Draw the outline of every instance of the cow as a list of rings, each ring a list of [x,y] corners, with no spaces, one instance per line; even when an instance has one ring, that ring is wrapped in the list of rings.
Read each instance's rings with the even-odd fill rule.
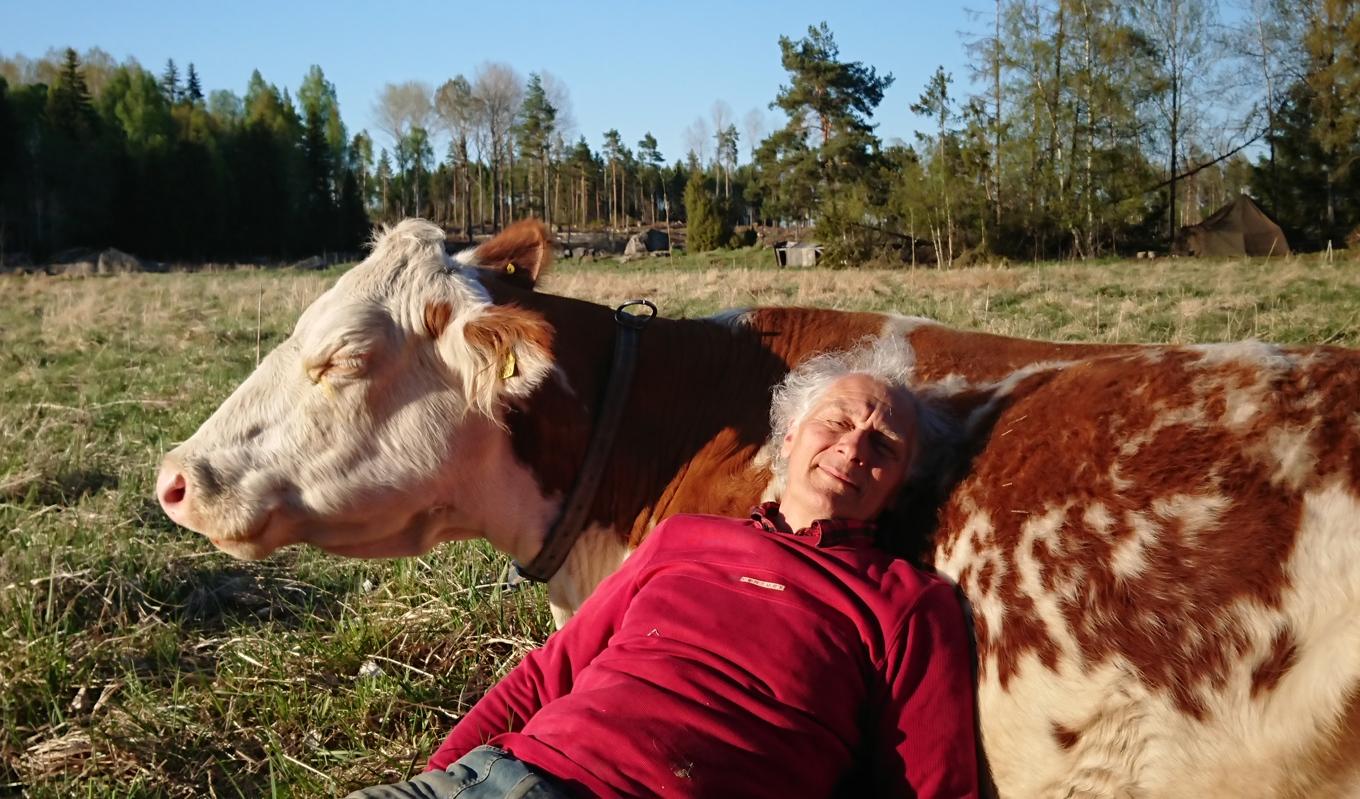
[[[916,476],[907,506],[923,559],[959,584],[971,607],[977,639],[979,709],[985,758],[1002,797],[1360,796],[1360,505],[1360,352],[1334,347],[1283,347],[1256,342],[1190,346],[1059,344],[955,330],[917,317],[767,307],[690,320],[655,319],[641,332],[635,376],[598,489],[586,509],[586,528],[548,588],[560,624],[660,519],[677,512],[742,513],[770,491],[768,391],[793,364],[812,354],[883,336],[900,337],[915,358],[912,381],[925,402],[957,422],[956,438]],[[536,556],[574,483],[605,395],[618,326],[611,308],[533,291],[552,249],[543,226],[524,222],[450,260],[437,226],[407,220],[377,239],[372,254],[303,312],[295,330],[189,439],[165,457],[156,489],[167,514],[236,557],[254,558],[299,541],[354,558],[421,554],[443,541],[482,537],[523,563]]]

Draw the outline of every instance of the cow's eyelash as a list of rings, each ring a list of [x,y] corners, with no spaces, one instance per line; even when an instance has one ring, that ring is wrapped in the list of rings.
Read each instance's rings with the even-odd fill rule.
[[[363,352],[353,351],[334,354],[327,363],[327,369],[352,374],[364,368],[368,362],[367,354]]]
[[[306,370],[309,377],[314,384],[328,377],[344,377],[355,376],[367,365],[368,359],[367,352],[352,351],[336,352],[324,361],[318,361],[308,365]]]

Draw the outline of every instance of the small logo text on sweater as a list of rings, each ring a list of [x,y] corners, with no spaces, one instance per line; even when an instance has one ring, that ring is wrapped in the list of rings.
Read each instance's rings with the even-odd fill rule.
[[[741,576],[739,579],[740,582],[746,583],[770,590],[781,591],[785,591],[785,585],[774,582],[762,580],[747,576]]]

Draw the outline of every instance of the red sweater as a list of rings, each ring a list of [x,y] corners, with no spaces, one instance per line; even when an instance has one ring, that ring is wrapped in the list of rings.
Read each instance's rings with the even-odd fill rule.
[[[525,659],[460,721],[430,760],[429,768],[443,768],[479,744],[494,743],[579,794],[604,796],[807,797],[846,795],[969,797],[978,795],[971,660],[962,611],[950,585],[880,551],[863,531],[811,528],[798,534],[772,532],[753,522],[705,516],[675,516],[656,528],[619,570],[600,585],[574,618]]]

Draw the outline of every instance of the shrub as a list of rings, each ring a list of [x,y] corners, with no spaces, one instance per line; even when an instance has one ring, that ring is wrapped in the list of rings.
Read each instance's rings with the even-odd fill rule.
[[[724,213],[708,190],[705,177],[700,170],[694,170],[691,175],[684,192],[684,201],[687,214],[687,234],[686,248],[688,252],[697,253],[713,250],[727,243],[731,235],[731,230],[725,219]]]

